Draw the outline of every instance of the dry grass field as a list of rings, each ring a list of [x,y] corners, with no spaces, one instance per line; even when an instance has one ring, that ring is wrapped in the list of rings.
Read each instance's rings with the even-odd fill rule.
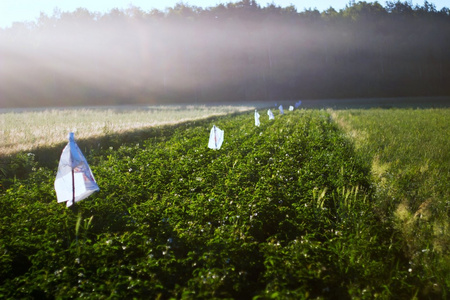
[[[17,110],[0,110],[0,155],[7,155],[21,151],[29,151],[36,148],[51,146],[66,141],[69,132],[75,132],[76,139],[83,139],[103,136],[109,134],[125,133],[132,130],[170,124],[209,117],[215,115],[221,115],[254,109],[254,106],[223,105],[215,106],[176,105],[171,106],[133,106],[111,107],[70,108],[29,109]]]

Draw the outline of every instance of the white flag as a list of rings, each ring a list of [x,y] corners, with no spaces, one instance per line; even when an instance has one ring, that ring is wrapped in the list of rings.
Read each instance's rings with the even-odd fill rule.
[[[290,107],[289,105],[289,111],[293,111],[294,109],[295,108],[291,105]]]
[[[255,112],[255,126],[260,126],[260,119],[259,121],[260,116],[258,112],[257,111],[256,109]]]
[[[284,113],[283,106],[281,105],[280,104],[279,109],[282,116]]]
[[[274,116],[271,110],[269,109],[267,113],[269,117],[269,120],[274,120]]]
[[[219,150],[224,140],[224,131],[213,125],[213,127],[210,132],[210,136],[209,140],[208,147],[215,150]]]
[[[69,142],[63,150],[60,159],[58,170],[54,184],[58,203],[63,202],[67,202],[67,207],[86,198],[99,189],[87,162],[85,158],[74,139],[74,133],[69,133]]]

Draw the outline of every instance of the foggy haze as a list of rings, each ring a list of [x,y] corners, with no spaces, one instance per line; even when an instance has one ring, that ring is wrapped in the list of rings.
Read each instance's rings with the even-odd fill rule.
[[[441,84],[449,78],[449,16],[442,16],[434,22],[424,23],[422,19],[410,19],[406,22],[389,16],[382,6],[373,6],[370,14],[346,16],[342,14],[333,17],[313,11],[299,13],[274,7],[272,11],[251,7],[233,10],[221,5],[214,10],[197,12],[185,6],[178,6],[178,12],[165,15],[157,11],[145,13],[138,9],[112,10],[109,14],[97,15],[82,9],[55,17],[42,16],[38,25],[27,29],[26,24],[0,31],[0,96],[4,106],[148,103],[232,101],[287,99],[310,97],[395,96],[404,92],[406,83],[415,85],[422,80],[432,80],[436,90],[413,90],[414,93],[445,93]],[[393,84],[400,84],[401,90]]]

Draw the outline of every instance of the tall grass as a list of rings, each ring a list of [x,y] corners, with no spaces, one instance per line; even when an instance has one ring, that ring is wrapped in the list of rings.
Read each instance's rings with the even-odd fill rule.
[[[82,139],[103,136],[110,134],[122,133],[136,129],[141,129],[158,125],[163,125],[204,118],[209,116],[226,114],[240,111],[244,111],[254,108],[253,106],[197,106],[189,105],[177,106],[138,106],[79,108],[50,109],[34,110],[3,110],[0,114],[0,156],[23,151],[28,151],[35,148],[51,146],[65,141],[69,132],[76,132],[76,139]]]
[[[423,110],[405,109],[372,109],[368,110],[352,110],[332,112],[334,118],[354,141],[359,152],[372,162],[372,176],[376,189],[376,206],[379,213],[383,218],[393,220],[397,228],[402,234],[405,244],[404,250],[410,258],[411,272],[417,272],[417,276],[431,279],[430,289],[442,289],[445,296],[445,290],[450,288],[450,225],[449,221],[450,205],[450,109],[427,109]]]

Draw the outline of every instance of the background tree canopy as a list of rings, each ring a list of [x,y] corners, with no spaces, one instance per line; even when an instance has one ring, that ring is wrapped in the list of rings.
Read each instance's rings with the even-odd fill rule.
[[[71,12],[55,11],[51,17],[44,14],[34,23],[16,23],[10,28],[0,30],[0,102],[3,107],[60,105],[201,102],[297,99],[312,98],[387,97],[406,96],[450,96],[450,11],[447,7],[439,11],[431,3],[413,7],[407,2],[387,2],[384,7],[378,3],[360,2],[350,4],[344,9],[337,11],[330,7],[327,11],[307,10],[299,12],[293,6],[283,7],[272,4],[262,7],[252,0],[245,0],[235,3],[221,4],[214,7],[203,8],[181,3],[164,11],[145,11],[132,6],[124,10],[114,9],[105,14],[93,13],[81,8]]]

